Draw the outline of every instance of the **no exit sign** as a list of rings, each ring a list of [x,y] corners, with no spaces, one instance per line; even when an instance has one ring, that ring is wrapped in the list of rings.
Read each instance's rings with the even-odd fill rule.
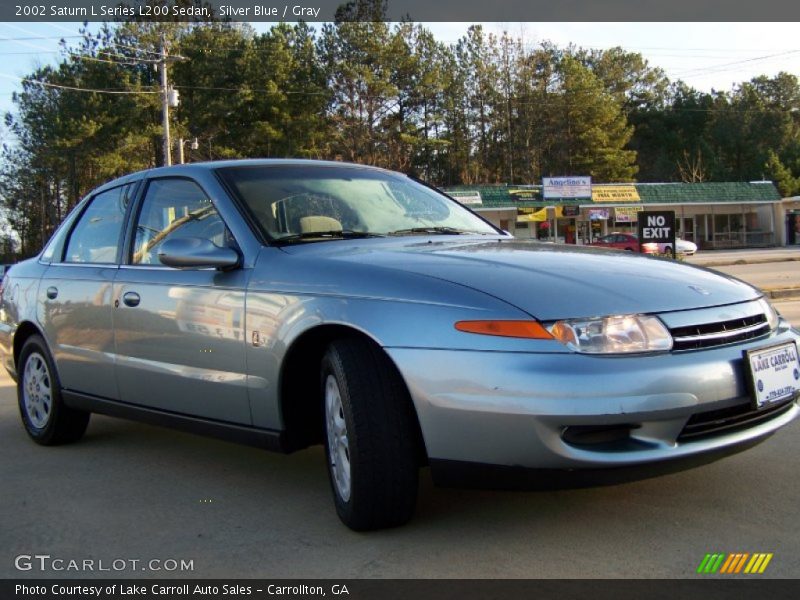
[[[641,211],[638,216],[638,235],[640,245],[647,243],[655,243],[662,244],[659,248],[659,253],[666,246],[672,249],[673,259],[675,256],[675,240],[676,236],[675,227],[675,211]]]

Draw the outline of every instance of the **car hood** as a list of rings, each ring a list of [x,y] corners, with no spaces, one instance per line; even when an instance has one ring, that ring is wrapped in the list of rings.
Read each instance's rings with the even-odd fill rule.
[[[436,238],[339,241],[284,247],[288,253],[326,261],[390,269],[436,278],[484,292],[519,308],[541,320],[637,313],[657,313],[731,304],[758,298],[762,293],[745,283],[719,273],[669,260],[595,248],[579,248],[509,239],[474,239],[444,240]]]

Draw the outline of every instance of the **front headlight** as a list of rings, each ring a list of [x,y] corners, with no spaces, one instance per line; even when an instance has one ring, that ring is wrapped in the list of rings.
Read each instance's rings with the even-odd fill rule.
[[[759,301],[759,303],[762,307],[764,311],[770,330],[774,330],[778,326],[779,320],[779,316],[777,312],[774,308],[766,299],[762,297]]]
[[[587,319],[564,320],[553,323],[548,329],[555,338],[576,352],[591,354],[620,354],[658,352],[671,350],[673,343],[670,333],[661,321],[656,317],[644,315],[624,315]]]

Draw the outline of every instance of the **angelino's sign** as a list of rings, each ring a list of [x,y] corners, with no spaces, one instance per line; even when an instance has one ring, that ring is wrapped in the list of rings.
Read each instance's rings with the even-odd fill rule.
[[[570,177],[543,178],[543,195],[545,199],[570,198],[592,198],[591,177],[585,176]]]
[[[675,211],[641,211],[638,216],[638,235],[640,244],[651,243],[667,244],[672,250],[674,257],[675,253]]]

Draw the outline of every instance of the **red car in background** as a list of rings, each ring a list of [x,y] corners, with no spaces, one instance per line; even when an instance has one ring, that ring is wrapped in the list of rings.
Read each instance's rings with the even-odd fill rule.
[[[588,245],[636,252],[641,252],[647,254],[658,254],[658,244],[654,243],[647,243],[643,244],[640,251],[639,239],[636,235],[624,233],[612,233],[599,238]]]

